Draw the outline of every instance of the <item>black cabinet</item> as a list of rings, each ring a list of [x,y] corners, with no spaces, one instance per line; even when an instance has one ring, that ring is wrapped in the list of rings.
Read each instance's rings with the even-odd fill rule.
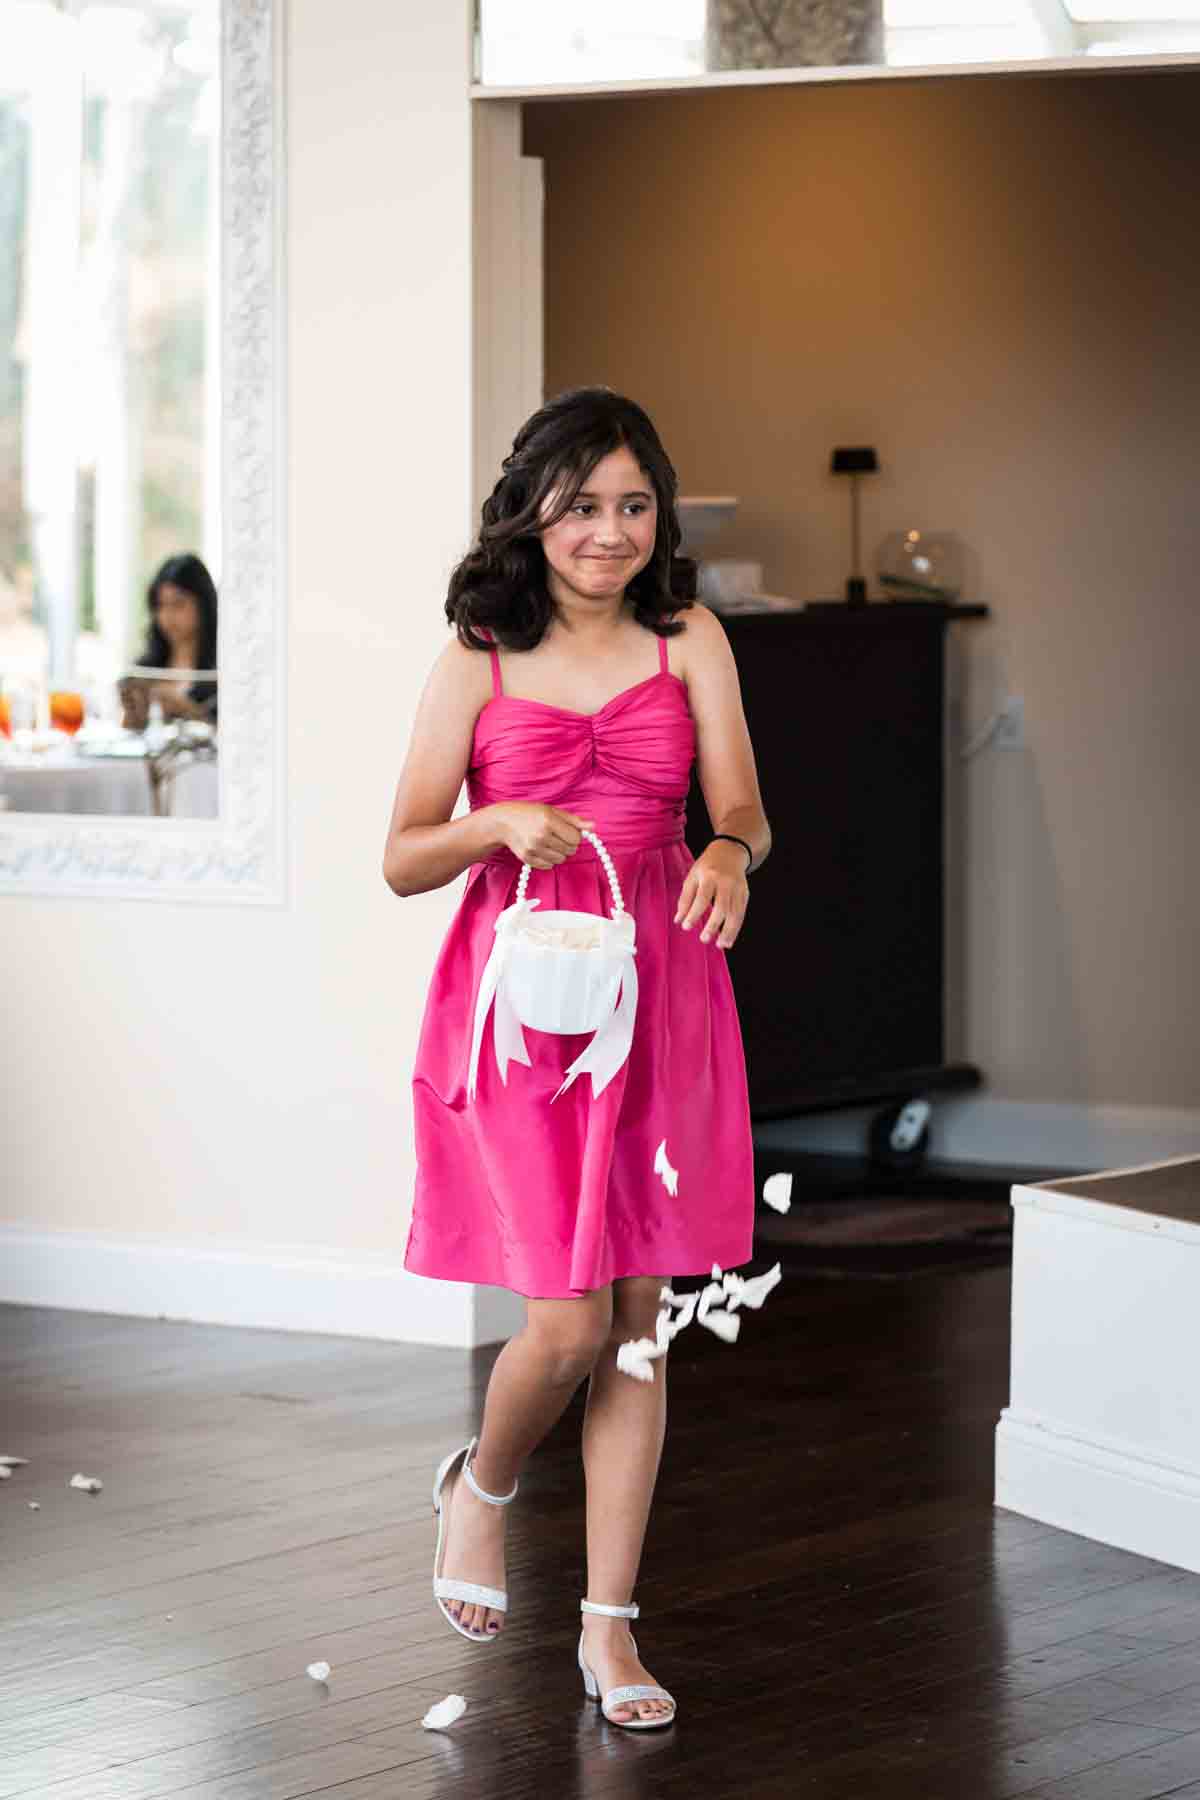
[[[774,848],[765,865],[751,876],[751,907],[745,931],[728,955],[747,1054],[752,1112],[757,1119],[894,1098],[928,1089],[977,1086],[978,1070],[944,1063],[943,831],[944,632],[952,620],[986,616],[986,608],[914,603],[814,606],[797,613],[727,615],[722,619],[736,658]],[[711,833],[707,813],[695,781],[688,808],[688,843],[699,852]]]

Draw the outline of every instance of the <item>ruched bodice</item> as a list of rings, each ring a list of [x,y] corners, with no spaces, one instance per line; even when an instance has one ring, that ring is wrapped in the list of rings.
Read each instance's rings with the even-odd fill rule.
[[[484,706],[477,719],[467,782],[471,809],[508,800],[540,800],[590,817],[600,838],[614,851],[657,848],[683,839],[686,801],[695,749],[695,731],[684,682],[670,671],[664,670],[622,691],[592,715],[499,692]],[[596,854],[586,841],[575,854],[585,861]]]

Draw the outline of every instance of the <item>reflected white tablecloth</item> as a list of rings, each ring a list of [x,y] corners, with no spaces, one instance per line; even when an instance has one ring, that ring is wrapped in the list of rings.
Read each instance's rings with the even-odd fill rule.
[[[147,816],[151,813],[149,776],[142,758],[73,758],[52,754],[36,763],[0,761],[0,795],[10,813]],[[203,761],[182,766],[174,777],[173,817],[212,818],[218,817],[218,767],[216,761]]]

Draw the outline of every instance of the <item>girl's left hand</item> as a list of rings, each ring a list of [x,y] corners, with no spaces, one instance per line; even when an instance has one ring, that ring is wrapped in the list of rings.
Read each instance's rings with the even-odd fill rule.
[[[689,868],[681,890],[674,922],[689,930],[708,913],[699,941],[709,943],[716,936],[717,948],[727,949],[734,943],[741,929],[749,899],[745,854],[740,845],[717,839],[708,846]]]
[[[152,698],[159,700],[162,705],[164,720],[196,717],[196,708],[187,696],[187,687],[178,681],[165,680],[150,684]]]

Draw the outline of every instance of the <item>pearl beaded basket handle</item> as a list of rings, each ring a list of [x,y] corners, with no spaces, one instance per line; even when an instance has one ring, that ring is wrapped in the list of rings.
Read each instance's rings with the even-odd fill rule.
[[[624,912],[623,897],[619,881],[609,852],[596,833],[586,828],[581,831],[581,836],[591,842],[595,848],[609,882],[612,897],[613,917],[618,919]],[[530,864],[522,864],[515,897],[519,903],[525,900],[532,868]]]

